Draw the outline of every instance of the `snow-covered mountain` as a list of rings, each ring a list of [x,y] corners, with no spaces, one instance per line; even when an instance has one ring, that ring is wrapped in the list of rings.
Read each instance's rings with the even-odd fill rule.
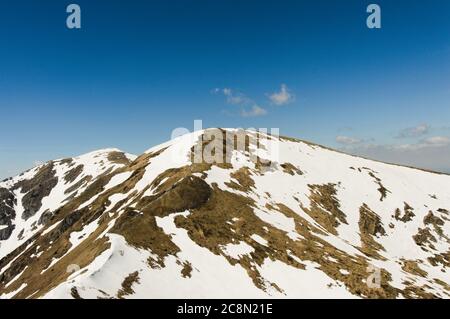
[[[0,183],[0,298],[297,298],[450,298],[450,176],[421,170],[378,162],[344,154],[304,141],[249,131],[209,129],[185,135],[151,149],[138,157],[113,149],[98,151],[75,158],[51,161]],[[228,146],[241,138],[245,139],[243,148]],[[223,157],[218,150],[228,150]]]

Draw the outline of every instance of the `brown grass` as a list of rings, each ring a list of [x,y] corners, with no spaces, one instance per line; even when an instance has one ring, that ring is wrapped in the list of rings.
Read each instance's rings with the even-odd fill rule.
[[[138,283],[139,283],[139,273],[140,272],[136,271],[132,273],[131,273],[123,280],[122,284],[122,288],[118,291],[117,296],[119,299],[123,299],[125,296],[130,295],[134,293],[134,291],[132,288],[133,284]]]
[[[319,224],[332,234],[337,235],[337,231],[336,228],[342,223],[347,224],[346,215],[340,209],[340,204],[336,196],[336,184],[325,184],[323,185],[308,185],[311,193],[309,197],[311,201],[311,205],[310,208],[302,206],[302,209],[309,215]]]
[[[385,251],[384,247],[375,240],[376,237],[381,235],[382,236],[386,234],[385,230],[382,225],[380,217],[374,212],[365,204],[360,207],[360,218],[358,223],[360,232],[360,236],[362,244],[361,251],[366,255],[370,257],[378,259],[384,260],[386,259],[379,254],[380,251]]]

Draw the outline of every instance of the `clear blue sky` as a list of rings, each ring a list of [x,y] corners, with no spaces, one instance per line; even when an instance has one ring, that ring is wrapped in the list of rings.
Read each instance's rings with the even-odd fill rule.
[[[72,0],[82,8],[82,30],[69,30],[66,26],[66,7],[71,1],[51,0],[15,0],[2,3],[0,11],[0,177],[9,176],[32,166],[34,162],[75,155],[99,148],[114,147],[136,154],[170,138],[171,131],[180,125],[192,129],[194,119],[202,119],[205,127],[279,127],[282,134],[301,138],[382,159],[450,171],[450,152],[446,140],[450,135],[450,0],[416,1],[375,1],[347,0],[343,1],[169,0],[148,1]],[[379,3],[382,11],[382,29],[375,30],[366,28],[366,8],[369,3]],[[286,105],[275,105],[269,96],[279,91],[283,83],[292,96]],[[234,103],[222,93],[224,88],[230,89],[234,97],[243,97],[243,103]],[[254,104],[266,111],[243,117],[243,109],[248,111]],[[407,162],[421,156],[427,157],[423,162]],[[436,163],[436,156],[445,158]],[[425,129],[416,129],[421,124]]]

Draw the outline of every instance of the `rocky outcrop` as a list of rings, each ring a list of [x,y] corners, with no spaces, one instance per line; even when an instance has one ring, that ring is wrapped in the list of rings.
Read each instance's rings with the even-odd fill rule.
[[[146,212],[156,216],[164,216],[176,212],[182,212],[189,209],[197,208],[204,204],[209,198],[211,194],[211,189],[205,181],[195,176],[189,176],[174,185],[168,190],[159,195],[144,198],[138,207],[145,213]]]
[[[11,224],[14,219],[16,214],[15,215],[14,205],[16,205],[16,199],[13,193],[9,190],[5,188],[0,188],[0,240],[5,240],[9,238],[11,234],[14,229],[14,225]]]
[[[21,188],[21,192],[27,194],[23,197],[22,202],[24,209],[22,214],[22,218],[26,220],[34,215],[38,212],[42,205],[42,199],[50,194],[51,190],[57,185],[58,179],[55,175],[52,161],[50,163],[42,167],[34,177],[28,180],[25,180],[18,183],[14,188]]]

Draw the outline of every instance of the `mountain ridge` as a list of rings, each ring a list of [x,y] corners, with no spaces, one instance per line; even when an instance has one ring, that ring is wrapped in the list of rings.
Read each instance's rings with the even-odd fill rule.
[[[75,298],[228,297],[235,296],[255,298],[279,297],[370,298],[449,298],[449,217],[450,198],[444,190],[450,186],[450,176],[360,158],[300,140],[235,129],[209,129],[188,134],[154,147],[137,157],[117,150],[92,152],[76,158],[48,162],[0,184],[0,249],[0,298],[35,298]],[[209,146],[222,150],[228,147],[227,132],[246,137],[243,149],[234,149],[219,162],[215,152],[210,154],[213,160],[203,157],[201,162],[195,161],[197,147],[202,151]],[[379,288],[367,283],[373,277],[370,267],[379,271]],[[204,138],[214,131],[224,136],[218,141]],[[269,153],[271,142],[280,150],[279,157]]]
[[[296,137],[290,137],[283,135],[279,135],[280,138],[294,141],[316,146],[335,152],[358,158],[360,158],[389,165],[398,166],[441,175],[446,175],[450,176],[450,172],[439,171],[427,168],[387,161],[378,160],[374,158],[353,154],[345,151],[318,143]],[[113,151],[125,154],[132,157],[137,157],[137,155],[123,151],[121,149],[114,147],[106,147],[104,148],[96,149],[82,154],[75,157],[86,156],[93,153],[102,152],[108,152]],[[203,129],[200,131],[215,130],[213,129],[233,130],[233,128],[212,128]],[[39,164],[30,168],[19,174],[21,175],[42,165],[43,164]],[[45,162],[57,161],[67,159],[71,157],[63,157],[56,159]],[[0,182],[4,182],[16,176],[10,176],[2,179]],[[157,147],[164,144],[164,143],[154,146]],[[153,147],[144,152],[144,153],[153,148]]]

